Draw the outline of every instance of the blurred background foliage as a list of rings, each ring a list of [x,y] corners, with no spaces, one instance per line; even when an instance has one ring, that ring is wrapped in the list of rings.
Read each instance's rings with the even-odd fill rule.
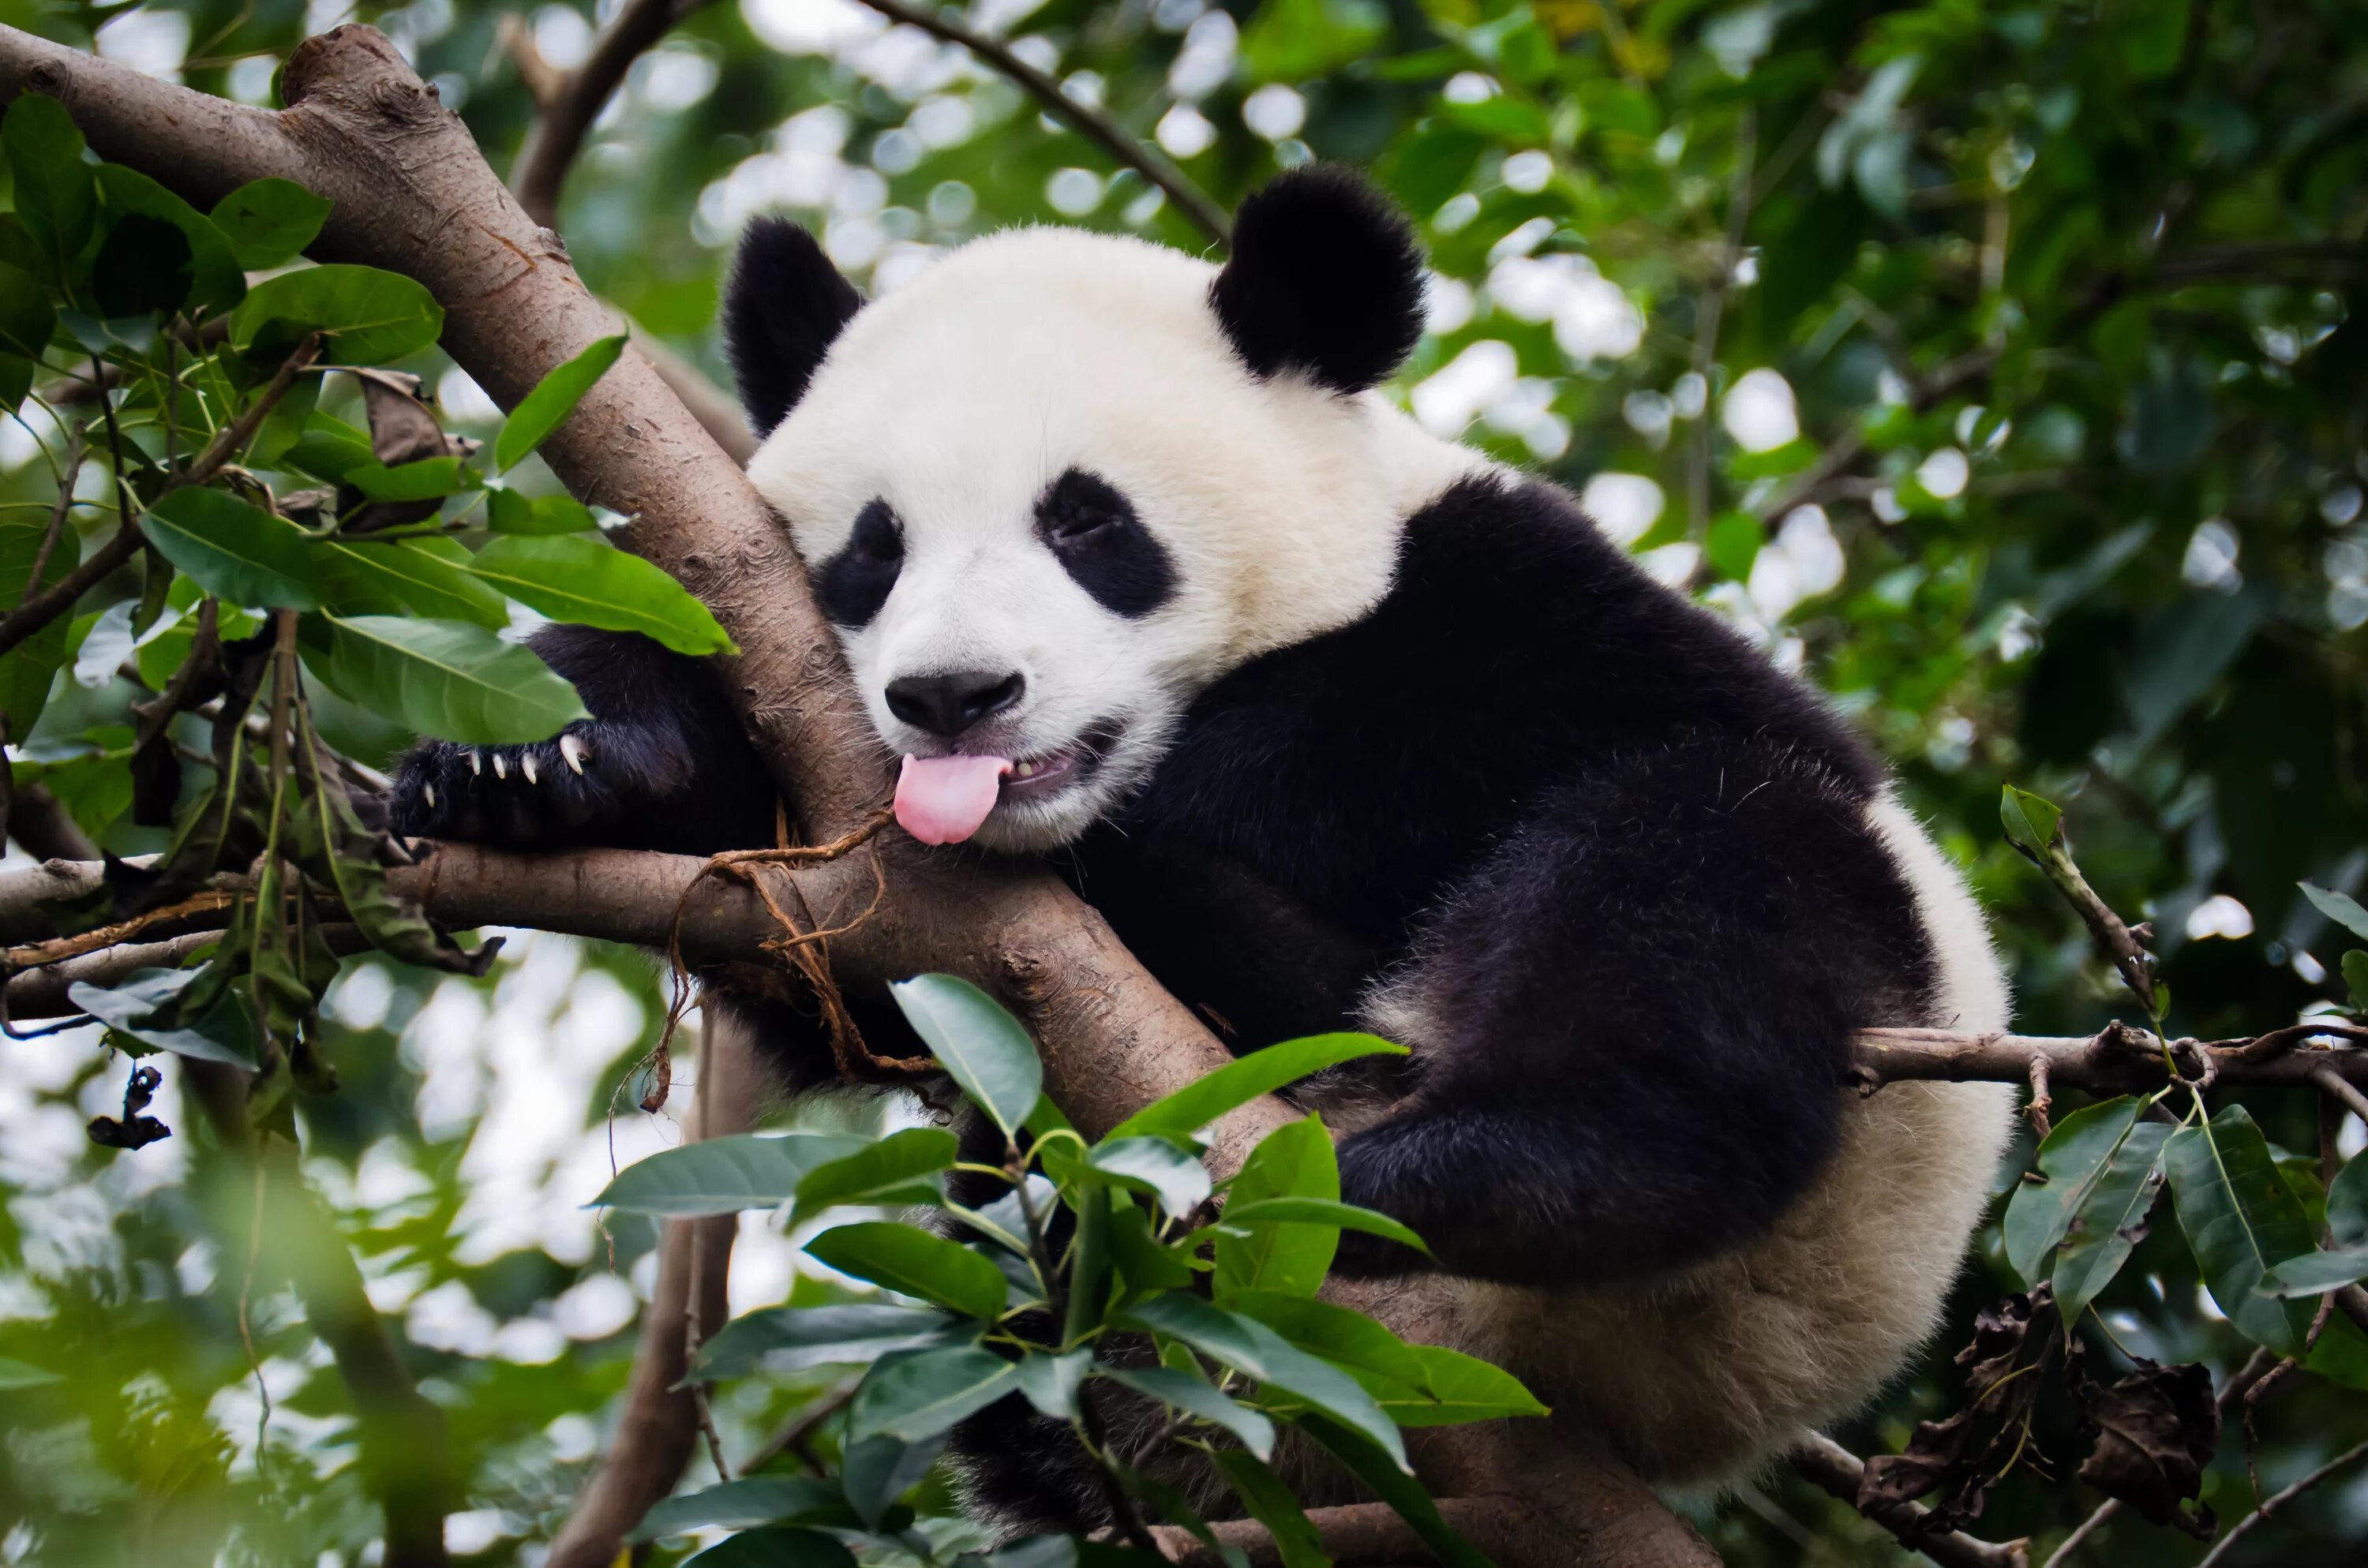
[[[1397,388],[1425,423],[1560,477],[1649,562],[1820,681],[1876,736],[1996,914],[2029,1031],[2087,1031],[2126,1006],[2073,918],[1998,836],[1995,801],[2009,778],[2062,801],[2083,866],[2116,908],[2154,921],[2180,1031],[2253,1033],[2338,999],[2335,941],[2295,882],[2356,889],[2368,867],[2359,744],[2368,615],[2368,10],[2354,0],[1934,0],[1925,5],[1704,0],[980,0],[961,14],[1160,147],[1224,204],[1309,156],[1366,166],[1414,212],[1434,254],[1431,331]],[[647,1225],[582,1212],[609,1166],[676,1138],[672,1124],[609,1107],[664,1010],[645,960],[533,936],[480,982],[357,961],[332,1004],[344,1088],[304,1106],[308,1159],[455,1433],[470,1487],[450,1542],[465,1562],[532,1563],[598,1444],[649,1278]],[[370,1562],[376,1519],[356,1477],[347,1400],[284,1290],[246,1302],[268,1418],[239,1330],[243,1199],[186,1186],[181,1138],[121,1156],[88,1145],[82,1120],[116,1108],[120,1074],[74,1034],[6,1046],[0,1105],[0,1356],[70,1371],[71,1385],[0,1392],[0,1562]],[[1206,249],[1189,219],[968,55],[845,0],[733,0],[694,7],[603,115],[564,194],[559,228],[595,288],[719,376],[713,318],[724,249],[752,212],[792,212],[869,290],[890,290],[951,244],[1015,222],[1073,222]],[[238,0],[63,7],[7,0],[0,18],[249,103],[272,103],[277,61],[304,34],[349,19],[384,28],[505,168],[535,114],[507,28],[556,68],[580,62],[603,17],[584,5]],[[1702,1517],[1735,1563],[1903,1561],[1882,1534],[1790,1476],[1772,1475]],[[2100,1306],[2121,1347],[2169,1361],[2242,1359],[2173,1236],[2146,1244]],[[2368,1435],[2368,1401],[2318,1376],[2292,1380],[2260,1415],[2260,1480],[2272,1489]],[[1930,1362],[1842,1437],[1860,1451],[1898,1449],[1914,1420],[1954,1407],[1953,1349],[1975,1309],[2014,1285],[1990,1235]],[[2368,1478],[2326,1486],[2248,1540],[2245,1562],[2334,1562],[2368,1549]],[[68,672],[21,756],[96,767],[129,699],[108,656]],[[2093,1505],[2066,1475],[2032,1466],[1999,1488],[1981,1533],[2055,1540]],[[835,1288],[799,1275],[787,1240],[751,1221],[734,1279],[734,1310]],[[42,415],[0,423],[0,500],[47,498]],[[2125,1519],[2082,1550],[2096,1563],[2192,1563],[2195,1543]],[[751,1447],[810,1391],[736,1389],[717,1412],[728,1447]],[[2317,1135],[2301,1096],[2248,1100],[2307,1185]],[[60,778],[85,828],[120,853],[152,847],[112,795]],[[498,413],[461,371],[437,361],[423,369],[457,427],[490,429]],[[2231,1434],[2206,1494],[2226,1519],[2250,1505],[2240,1441]],[[2338,1319],[2339,1361],[2368,1368],[2368,1343]],[[337,738],[368,757],[399,738],[348,730]],[[2077,1453],[2061,1411],[2039,1433]]]

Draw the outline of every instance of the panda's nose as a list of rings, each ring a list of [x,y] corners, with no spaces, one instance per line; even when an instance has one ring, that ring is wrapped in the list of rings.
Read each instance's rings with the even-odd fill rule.
[[[1016,705],[1024,691],[1025,680],[1021,674],[960,671],[939,675],[900,677],[889,683],[884,693],[889,709],[898,720],[941,738],[951,739],[989,718]]]

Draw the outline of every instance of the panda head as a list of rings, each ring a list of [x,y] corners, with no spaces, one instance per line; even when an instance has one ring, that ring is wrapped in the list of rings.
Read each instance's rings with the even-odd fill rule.
[[[1404,217],[1353,175],[1315,165],[1281,176],[1242,205],[1231,259],[1223,267],[1129,238],[1045,227],[1006,232],[965,245],[882,301],[866,305],[801,229],[760,219],[744,238],[724,301],[727,343],[750,418],[765,437],[750,477],[789,525],[880,738],[952,818],[935,835],[1019,852],[1072,840],[1145,778],[1194,695],[1244,660],[1358,619],[1388,587],[1420,437],[1370,389],[1397,367],[1421,330],[1422,260]]]

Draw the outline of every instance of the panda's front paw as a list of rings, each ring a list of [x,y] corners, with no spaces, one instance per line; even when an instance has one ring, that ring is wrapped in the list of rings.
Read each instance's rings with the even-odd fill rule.
[[[468,746],[428,741],[406,755],[398,767],[389,803],[392,826],[404,835],[523,846],[621,845],[645,835],[655,814],[678,804],[689,770],[677,737],[597,721],[574,725],[552,741],[511,746]]]

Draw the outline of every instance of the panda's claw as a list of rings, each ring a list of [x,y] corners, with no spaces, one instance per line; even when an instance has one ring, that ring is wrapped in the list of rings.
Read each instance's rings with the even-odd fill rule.
[[[507,760],[501,751],[496,750],[493,755],[492,762],[496,779],[507,779],[508,774]]]
[[[530,785],[539,783],[538,764],[534,755],[530,750],[520,753],[519,764],[525,781]]]
[[[432,811],[437,807],[438,798],[433,783],[423,783],[421,787],[422,797],[427,808]]]
[[[562,756],[567,767],[578,777],[584,776],[587,749],[582,739],[571,732],[560,736],[557,743]]]
[[[463,749],[462,755],[466,760],[472,775],[482,777],[482,757],[474,747]]]

